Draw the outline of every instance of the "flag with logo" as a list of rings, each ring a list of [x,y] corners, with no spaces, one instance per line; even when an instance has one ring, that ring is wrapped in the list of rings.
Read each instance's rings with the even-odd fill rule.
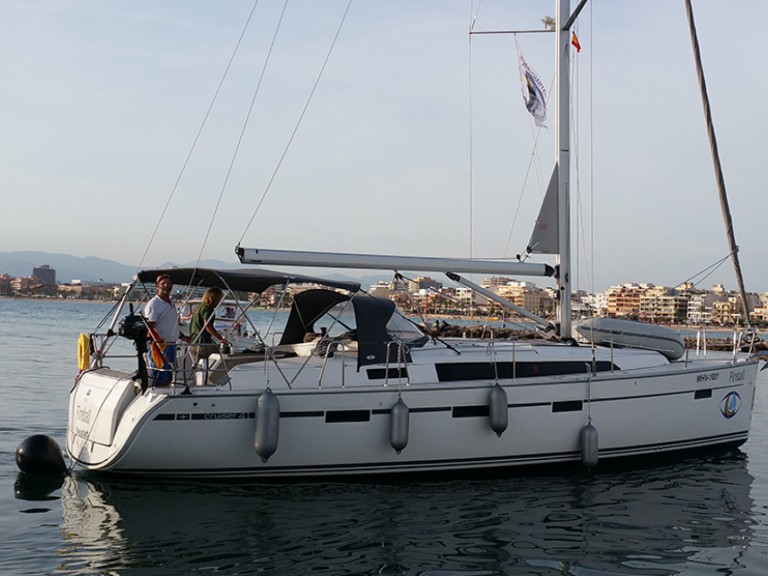
[[[523,97],[526,108],[532,115],[537,126],[542,127],[546,127],[544,123],[546,119],[546,91],[543,84],[536,73],[529,66],[521,52],[519,52],[519,65],[522,84]]]

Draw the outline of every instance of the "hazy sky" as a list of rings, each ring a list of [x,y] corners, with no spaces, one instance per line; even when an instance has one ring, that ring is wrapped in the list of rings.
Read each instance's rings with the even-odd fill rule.
[[[553,105],[526,181],[537,133],[522,102],[514,35],[467,36],[472,7],[468,0],[354,0],[317,88],[288,147],[347,5],[347,0],[294,0],[288,3],[266,70],[260,76],[284,2],[260,0],[186,170],[184,164],[253,5],[253,1],[0,1],[0,181],[4,202],[0,251],[40,250],[106,258],[130,264],[149,266],[211,257],[233,262],[236,242],[249,247],[430,256],[510,257],[525,248],[553,162],[555,129]],[[573,57],[576,111],[573,198],[579,254],[575,285],[594,292],[625,281],[673,285],[688,279],[728,254],[706,133],[683,0],[593,1],[584,10],[576,27],[583,50]],[[693,0],[720,151],[748,291],[768,292],[768,268],[764,263],[767,166],[763,147],[767,131],[764,23],[768,21],[768,3],[763,0]],[[542,29],[541,17],[555,14],[554,2],[482,0],[474,30]],[[548,89],[554,77],[553,34],[517,35],[517,43]],[[730,262],[700,283],[706,289],[717,281],[736,288]],[[258,91],[230,178],[226,178],[257,84]],[[249,229],[247,225],[265,191],[266,196]],[[149,245],[166,203],[168,211]]]

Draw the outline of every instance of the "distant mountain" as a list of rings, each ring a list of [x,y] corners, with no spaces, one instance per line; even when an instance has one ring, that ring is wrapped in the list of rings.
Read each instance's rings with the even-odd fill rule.
[[[74,280],[80,280],[84,282],[96,282],[100,280],[107,283],[118,283],[130,281],[137,267],[95,257],[79,257],[70,255],[37,251],[19,251],[17,252],[0,252],[0,274],[5,273],[17,277],[23,277],[30,276],[34,268],[44,265],[48,265],[56,271],[56,282],[61,283],[68,283]]]
[[[369,290],[371,286],[381,281],[391,281],[393,278],[393,274],[385,271],[381,274],[361,276],[352,279],[360,283],[362,289]],[[348,276],[347,279],[351,279]]]
[[[26,277],[31,275],[34,268],[47,264],[56,271],[57,283],[69,283],[73,280],[79,280],[85,283],[102,281],[106,283],[123,283],[131,280],[136,271],[136,266],[123,264],[115,261],[92,257],[80,257],[64,254],[35,251],[19,251],[15,252],[0,252],[0,274],[6,273],[15,277]],[[337,273],[325,273],[313,271],[307,273],[336,280],[356,281],[361,283],[362,288],[367,290],[371,285],[380,280],[391,279],[391,274],[358,277]],[[209,259],[200,261],[199,266],[215,268],[238,268],[243,266],[237,263]],[[194,263],[179,263],[165,262],[160,268],[195,266]]]
[[[94,257],[79,257],[65,254],[36,251],[19,251],[15,252],[0,252],[0,274],[6,273],[15,277],[26,277],[32,275],[33,269],[46,264],[55,270],[57,283],[69,283],[73,280],[79,280],[85,283],[91,283],[101,281],[108,283],[120,283],[129,282],[137,270],[137,266],[129,265],[110,260]],[[237,264],[213,260],[200,261],[200,266],[208,267],[235,268]],[[180,265],[175,263],[166,263],[160,267],[171,267]],[[191,266],[194,264],[183,264],[181,266]]]

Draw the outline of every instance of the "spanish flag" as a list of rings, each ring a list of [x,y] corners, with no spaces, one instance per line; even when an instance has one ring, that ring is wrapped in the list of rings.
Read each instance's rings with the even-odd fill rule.
[[[149,334],[151,338],[150,347],[150,352],[153,365],[158,368],[163,368],[167,362],[164,352],[167,347],[167,342],[159,336],[159,335],[151,326],[149,329]]]
[[[581,50],[581,46],[580,44],[577,36],[575,32],[572,32],[571,44],[576,48],[578,54]]]
[[[167,344],[165,341],[156,342],[158,341],[152,341],[150,345],[150,349],[152,360],[153,365],[157,368],[164,368],[167,362],[164,354]]]

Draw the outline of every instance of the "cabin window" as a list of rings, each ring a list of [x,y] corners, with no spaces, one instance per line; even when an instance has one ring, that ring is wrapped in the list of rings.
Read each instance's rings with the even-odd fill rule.
[[[353,309],[348,302],[341,302],[332,307],[320,318],[315,322],[314,327],[317,332],[326,331],[330,337],[334,338],[339,337],[349,337],[353,335],[356,328],[356,320]]]
[[[482,417],[489,417],[489,405],[476,405],[474,406],[461,406],[453,407],[452,412],[452,417],[455,418]]]
[[[556,413],[563,412],[568,412],[581,411],[583,408],[583,402],[579,400],[569,401],[553,402],[552,407],[552,412]]]
[[[345,410],[343,411],[328,411],[325,415],[325,423],[331,423],[358,422],[370,422],[370,410]]]
[[[386,329],[392,341],[402,342],[415,347],[423,346],[429,339],[411,322],[397,313],[391,316],[386,325]]]
[[[522,378],[541,376],[551,376],[573,374],[586,374],[586,364],[580,360],[570,362],[497,362],[495,366],[491,363],[484,362],[480,363],[453,363],[437,364],[436,369],[439,381],[444,382],[468,380],[495,380],[497,372],[499,378],[508,379],[513,377]],[[597,372],[609,371],[613,368],[610,362],[606,361],[596,362],[596,368]]]
[[[402,368],[390,367],[388,370],[384,368],[374,368],[366,370],[369,380],[396,379],[402,378],[407,380],[408,374],[407,368]]]

